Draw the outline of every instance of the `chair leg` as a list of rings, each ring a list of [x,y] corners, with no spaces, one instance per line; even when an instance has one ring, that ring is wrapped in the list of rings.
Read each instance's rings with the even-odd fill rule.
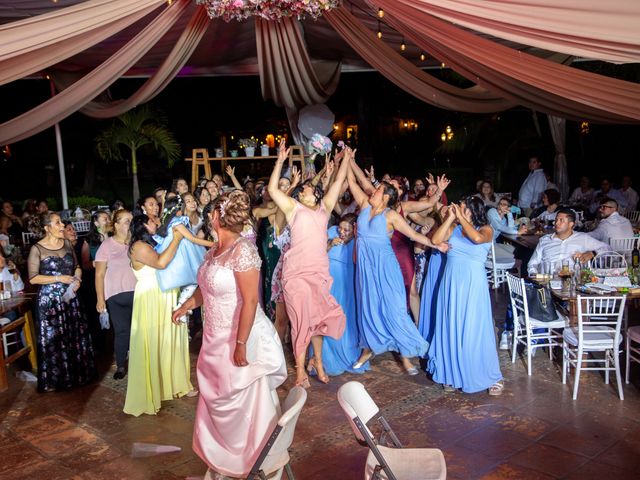
[[[605,350],[605,384],[608,385],[609,383],[610,372],[609,367],[610,369],[610,363],[609,352]]]
[[[580,376],[581,372],[582,362],[583,353],[581,349],[578,349],[576,359],[576,368],[574,382],[573,395],[572,399],[576,401],[578,392]]]
[[[626,366],[625,373],[625,384],[629,384],[630,381],[629,378],[630,372],[629,374],[630,366],[630,339],[628,335],[627,334],[626,343],[626,357],[625,368]]]
[[[512,335],[512,363],[515,363],[517,350],[519,331],[519,321],[516,319],[514,319],[514,327]]]
[[[527,332],[527,337],[526,335],[527,343],[527,364],[528,376],[531,376],[532,372],[531,361],[532,355],[532,347],[530,335],[530,332]]]
[[[293,472],[291,468],[290,463],[288,463],[284,466],[287,476],[288,480],[295,480],[295,478]]]
[[[553,349],[552,342],[552,338],[553,330],[549,329],[548,330],[547,340],[549,345],[548,347],[549,353],[549,359],[550,361],[553,360],[552,353]]]
[[[562,384],[566,384],[567,369],[568,369],[567,363],[567,359],[566,342],[563,341],[562,350],[563,348],[562,357],[563,355],[562,364]]]
[[[622,385],[621,378],[620,361],[619,356],[620,356],[619,352],[615,352],[615,347],[614,350],[614,360],[616,379],[618,390],[620,400],[624,400],[623,386]]]

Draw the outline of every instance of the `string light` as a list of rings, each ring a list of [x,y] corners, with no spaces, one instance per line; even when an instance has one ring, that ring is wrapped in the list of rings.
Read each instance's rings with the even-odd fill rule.
[[[420,59],[421,61],[425,61],[426,57],[424,53],[422,51],[420,54]]]
[[[378,27],[377,36],[380,40],[382,37],[381,24],[378,20]]]
[[[400,46],[400,50],[404,52],[406,49],[406,45],[404,39],[404,37]]]
[[[378,16],[381,20],[384,16],[384,12],[382,8],[379,8],[378,12]]]
[[[441,64],[441,68],[445,68],[446,66],[446,65],[443,61]]]

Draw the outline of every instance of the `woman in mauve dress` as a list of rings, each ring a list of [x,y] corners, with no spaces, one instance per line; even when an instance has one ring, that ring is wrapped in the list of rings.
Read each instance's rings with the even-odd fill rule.
[[[329,262],[327,252],[327,228],[329,215],[337,202],[342,184],[345,180],[352,152],[348,147],[345,151],[344,159],[336,175],[335,180],[324,196],[322,188],[307,181],[297,188],[290,197],[277,188],[283,163],[289,155],[283,141],[280,145],[277,161],[269,181],[268,190],[274,202],[284,213],[291,230],[291,244],[289,250],[284,254],[282,284],[287,313],[291,323],[292,343],[296,364],[296,384],[308,388],[309,382],[305,366],[308,345],[312,342],[314,349],[314,367],[321,382],[328,383],[329,379],[324,370],[322,359],[322,336],[330,336],[337,339],[341,337],[345,327],[345,313],[330,292],[332,281],[329,272]],[[333,161],[327,164],[330,175],[333,169]]]
[[[241,235],[244,225],[250,221],[250,199],[245,192],[235,191],[215,199],[212,209],[205,219],[215,229],[219,243],[207,253],[198,275],[198,288],[194,295],[172,315],[175,322],[186,310],[203,306],[204,323],[202,345],[198,360],[197,372],[200,397],[196,414],[193,438],[193,449],[209,467],[205,479],[232,478],[246,478],[278,420],[279,404],[276,390],[287,378],[286,365],[280,341],[273,325],[260,306],[258,300],[261,261],[255,244]]]

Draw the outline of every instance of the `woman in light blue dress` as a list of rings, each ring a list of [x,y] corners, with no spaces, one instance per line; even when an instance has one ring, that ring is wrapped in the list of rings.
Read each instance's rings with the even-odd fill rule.
[[[479,198],[469,197],[458,205],[452,204],[444,222],[432,237],[434,242],[448,241],[450,246],[435,303],[436,310],[433,337],[428,350],[428,369],[435,383],[443,384],[446,390],[460,389],[468,394],[488,389],[490,395],[500,395],[504,387],[496,347],[496,338],[489,293],[489,289],[484,266],[491,243],[493,232],[488,222],[483,203]]]
[[[426,352],[428,345],[422,337],[407,310],[405,286],[399,264],[392,248],[390,238],[396,229],[410,239],[430,247],[434,245],[430,239],[412,229],[400,214],[388,206],[396,203],[398,192],[394,186],[386,182],[382,182],[369,198],[358,185],[351,169],[348,175],[349,188],[361,209],[357,223],[356,258],[356,289],[359,295],[357,316],[360,335],[360,346],[363,350],[358,360],[352,367],[359,368],[374,354],[380,354],[389,351],[395,351],[401,355],[403,366],[409,375],[415,375],[419,373],[409,358],[423,356]],[[446,245],[437,247],[446,250]]]
[[[432,340],[435,326],[436,303],[442,277],[446,263],[447,255],[433,249],[428,264],[421,295],[419,321],[418,328],[423,338],[430,344]]]
[[[358,368],[352,368],[360,354],[358,329],[356,315],[355,272],[354,256],[354,233],[357,216],[352,213],[347,213],[340,220],[339,224],[328,229],[328,244],[329,272],[333,281],[331,288],[331,293],[344,311],[346,316],[346,323],[344,332],[341,338],[337,340],[327,336],[323,342],[322,355],[325,372],[332,377],[346,372],[362,374],[370,368],[368,361]],[[314,363],[313,354],[310,347],[310,357],[308,369],[313,367]]]

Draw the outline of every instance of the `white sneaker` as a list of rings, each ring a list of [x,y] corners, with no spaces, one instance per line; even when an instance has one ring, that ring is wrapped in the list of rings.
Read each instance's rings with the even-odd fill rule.
[[[500,350],[508,350],[509,348],[511,336],[511,332],[505,331],[504,331],[501,336],[499,347]]]

